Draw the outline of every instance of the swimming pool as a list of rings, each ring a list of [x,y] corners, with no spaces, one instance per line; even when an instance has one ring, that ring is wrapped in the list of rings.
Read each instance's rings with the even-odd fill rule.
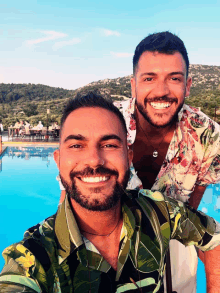
[[[59,172],[53,159],[53,153],[56,148],[48,147],[8,147],[2,157],[0,157],[0,207],[1,211],[0,216],[1,227],[0,232],[0,254],[4,248],[13,243],[21,240],[23,234],[26,229],[40,222],[44,219],[56,212],[60,194],[59,186],[55,178]],[[201,203],[199,209],[211,216],[220,222],[220,184],[208,186]],[[198,273],[199,279],[197,286],[197,292],[206,293],[206,289],[204,266],[199,259]],[[4,263],[2,256],[0,256],[0,271]]]
[[[60,194],[58,182],[55,179],[58,173],[56,165],[53,159],[53,152],[56,148],[38,147],[29,147],[25,148],[21,147],[8,147],[2,157],[0,157],[0,220],[1,225],[0,234],[0,254],[4,248],[13,243],[19,241],[22,237],[25,230],[43,220],[56,212]],[[0,256],[0,271],[4,263],[2,256]]]

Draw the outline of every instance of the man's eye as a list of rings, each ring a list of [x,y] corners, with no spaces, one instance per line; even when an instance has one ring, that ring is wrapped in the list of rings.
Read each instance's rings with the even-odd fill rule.
[[[172,80],[175,81],[181,81],[181,79],[177,77],[172,77]]]
[[[72,144],[74,145],[70,145],[69,148],[82,148],[82,145],[78,144]]]
[[[117,148],[119,146],[112,144],[107,144],[102,147],[104,148]]]
[[[152,81],[154,79],[152,77],[149,77],[145,78],[145,81]]]

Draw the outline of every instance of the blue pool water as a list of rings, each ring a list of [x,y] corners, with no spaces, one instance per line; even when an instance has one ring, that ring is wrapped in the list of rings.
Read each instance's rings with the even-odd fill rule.
[[[53,159],[53,152],[55,148],[36,147],[36,148],[31,147],[25,148],[20,147],[16,148],[8,147],[2,157],[0,157],[0,221],[1,225],[0,234],[0,254],[4,248],[13,243],[19,241],[22,237],[25,230],[41,221],[56,212],[56,211],[60,196],[59,185],[56,179],[58,172],[56,165]],[[3,257],[0,255],[0,271],[4,263]]]
[[[55,213],[59,202],[60,192],[58,183],[55,179],[58,173],[56,165],[53,159],[53,152],[56,148],[46,147],[8,147],[4,154],[0,159],[0,219],[1,226],[0,233],[0,254],[4,248],[13,243],[21,240],[23,234],[26,229],[40,222],[47,217]],[[220,222],[220,184],[208,186],[201,203],[199,209],[211,216]],[[206,285],[204,267],[199,259],[198,273],[197,292],[202,293],[206,292]],[[0,271],[4,263],[3,259],[0,255]]]

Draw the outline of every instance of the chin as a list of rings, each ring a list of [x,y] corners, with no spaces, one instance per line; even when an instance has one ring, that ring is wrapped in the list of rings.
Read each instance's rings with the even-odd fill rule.
[[[130,176],[130,168],[127,169],[121,184],[117,180],[112,187],[108,187],[107,193],[105,195],[105,188],[101,187],[91,188],[86,189],[88,190],[81,190],[77,185],[74,178],[69,185],[60,174],[62,184],[63,184],[67,192],[69,198],[73,199],[75,201],[82,207],[88,210],[95,211],[105,211],[110,209],[114,207],[118,204],[121,199],[121,197],[124,193]]]
[[[72,184],[72,186],[68,185],[64,186],[67,192],[69,198],[73,199],[76,202],[82,207],[88,210],[93,211],[98,211],[100,212],[109,210],[117,205],[120,200],[122,195],[124,192],[124,190],[120,184],[116,183],[114,187],[113,189],[112,187],[112,192],[108,190],[108,194],[105,194],[103,188],[90,188],[86,191],[83,191],[77,188],[76,184]]]
[[[177,119],[170,118],[172,119],[167,120],[169,119],[164,119],[159,118],[155,119],[148,119],[148,122],[153,126],[156,128],[164,128],[173,124],[176,120]]]
[[[82,194],[79,190],[75,189],[74,191],[75,192],[70,194],[70,197],[76,201],[80,206],[88,210],[93,211],[106,211],[116,206],[120,200],[121,198],[121,189],[118,185],[113,191],[112,193],[107,195],[102,193],[96,192],[98,193],[89,193],[89,195]],[[99,198],[103,197],[102,198],[102,199]]]

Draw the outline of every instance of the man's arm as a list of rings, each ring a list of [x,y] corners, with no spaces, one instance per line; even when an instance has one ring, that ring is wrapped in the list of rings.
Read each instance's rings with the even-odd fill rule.
[[[212,250],[208,251],[205,252],[205,267],[206,275],[207,289],[207,293],[220,293],[220,246],[218,246]]]
[[[206,189],[206,186],[195,185],[194,191],[191,193],[189,201],[189,205],[193,207],[195,209],[197,209],[201,201],[203,195]]]
[[[220,289],[216,289],[220,287],[220,246],[219,246],[214,249],[209,251],[201,252],[203,251],[199,250],[199,256],[200,260],[204,263],[205,267],[207,284],[207,292],[210,293],[218,292],[220,293]],[[190,197],[189,201],[189,205],[190,205],[196,209],[197,209],[199,205],[206,188],[207,187],[203,186],[196,185],[194,190]]]
[[[46,280],[46,274],[40,262],[36,260],[35,256],[21,243],[16,243],[8,247],[4,250],[2,254],[5,260],[5,264],[0,274],[0,292],[8,292],[19,293],[23,292],[32,293],[40,293],[42,292],[40,284]],[[36,276],[32,274],[33,271],[40,272],[38,280],[38,284],[36,281]]]
[[[200,203],[203,195],[206,189],[206,186],[195,185],[194,191],[191,193],[189,201],[189,205],[193,207],[193,208],[197,210]],[[201,261],[204,263],[204,256],[205,258],[204,252],[203,252],[200,250],[198,250],[198,255]]]
[[[32,290],[32,289],[22,285],[18,284],[12,284],[4,283],[0,283],[0,292],[3,293],[22,293],[20,292],[25,293],[37,293],[37,291]]]
[[[173,219],[171,217],[171,225],[174,230],[172,234],[173,238],[178,240],[185,245],[190,245],[194,244],[201,250],[205,251],[205,265],[207,281],[207,293],[220,293],[220,228],[220,224],[210,217],[202,213],[197,211],[191,207],[184,204],[176,201],[176,203],[173,199],[169,198],[168,208],[170,208],[175,210]],[[175,207],[178,203],[179,208]],[[170,207],[169,203],[172,205]]]

